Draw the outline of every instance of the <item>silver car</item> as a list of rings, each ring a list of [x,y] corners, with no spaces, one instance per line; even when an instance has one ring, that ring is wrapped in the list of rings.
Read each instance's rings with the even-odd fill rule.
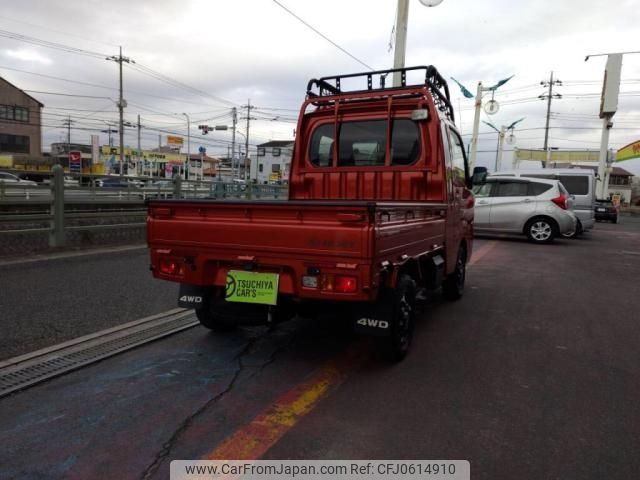
[[[548,179],[559,180],[569,193],[574,201],[574,212],[578,220],[576,231],[564,236],[568,237],[572,237],[580,234],[593,228],[595,223],[594,209],[595,207],[595,175],[594,171],[588,168],[546,168],[544,169],[525,169],[497,172],[491,175],[495,177],[500,176],[525,177],[535,179]]]
[[[474,217],[474,230],[478,233],[501,233],[524,234],[531,241],[537,243],[550,243],[556,236],[575,231],[577,220],[572,210],[572,203],[569,194],[562,184],[556,180],[504,177],[488,177],[485,183],[474,187],[475,200]]]

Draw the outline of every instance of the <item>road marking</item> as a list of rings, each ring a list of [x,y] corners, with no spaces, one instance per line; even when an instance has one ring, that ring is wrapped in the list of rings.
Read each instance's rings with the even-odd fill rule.
[[[270,406],[265,409],[248,424],[242,427],[226,439],[214,449],[201,458],[208,460],[230,459],[247,460],[259,459],[308,413],[332,390],[344,382],[350,372],[362,363],[365,357],[363,343],[359,343],[334,359],[329,361],[312,375],[309,379],[295,386],[281,396]]]
[[[625,254],[630,255],[640,256],[640,252],[636,251],[622,251],[621,253]]]
[[[132,245],[118,247],[114,247],[94,249],[77,252],[70,252],[49,254],[35,255],[29,258],[5,261],[0,261],[0,267],[21,264],[33,263],[43,261],[87,256],[92,255],[98,255],[108,253],[116,253],[134,250],[146,249],[148,245],[144,244]]]
[[[473,265],[481,259],[494,248],[498,244],[497,240],[490,240],[490,241],[478,249],[473,251],[471,260],[468,262],[469,266]]]

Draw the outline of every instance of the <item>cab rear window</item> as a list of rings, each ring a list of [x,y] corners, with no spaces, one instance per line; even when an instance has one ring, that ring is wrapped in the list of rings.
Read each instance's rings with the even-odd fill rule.
[[[384,120],[367,120],[365,121],[355,121],[341,122],[338,127],[338,150],[337,167],[361,167],[384,166],[387,148],[387,128],[388,122]],[[408,119],[396,119],[391,121],[391,133],[390,164],[395,166],[410,165],[417,161],[421,153],[420,130],[416,123]],[[334,136],[334,124],[324,124],[317,127],[312,134],[309,149],[309,159],[314,166],[321,167],[333,166]]]

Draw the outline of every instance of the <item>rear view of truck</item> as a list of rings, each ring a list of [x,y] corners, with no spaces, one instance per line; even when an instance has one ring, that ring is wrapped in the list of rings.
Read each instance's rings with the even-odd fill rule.
[[[469,188],[469,174],[462,142],[454,126],[447,84],[433,67],[401,69],[403,81],[401,86],[373,88],[373,78],[384,79],[392,70],[310,80],[300,115],[291,166],[288,201],[231,201],[174,199],[149,201],[148,236],[153,274],[158,278],[181,283],[179,305],[195,309],[202,325],[221,332],[239,325],[284,321],[295,315],[311,316],[321,311],[332,311],[361,332],[380,336],[393,359],[403,359],[411,345],[416,299],[427,291],[442,288],[445,297],[457,300],[463,293],[466,263],[471,253],[473,201]],[[363,81],[365,89],[345,90],[345,81]],[[407,84],[408,73],[425,74],[416,85]]]

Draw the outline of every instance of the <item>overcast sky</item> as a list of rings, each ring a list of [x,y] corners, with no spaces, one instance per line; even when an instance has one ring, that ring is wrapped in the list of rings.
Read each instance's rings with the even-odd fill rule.
[[[187,135],[185,112],[191,117],[192,152],[202,145],[213,155],[226,154],[230,131],[200,135],[197,124],[231,124],[230,107],[246,105],[248,98],[256,107],[251,124],[250,145],[274,139],[292,139],[298,109],[310,77],[363,71],[367,68],[331,44],[271,0],[195,1],[186,0],[122,1],[97,1],[3,0],[0,16],[0,75],[43,102],[44,145],[67,138],[62,122],[69,114],[73,122],[72,142],[89,143],[89,135],[107,127],[106,122],[118,120],[115,105],[118,83],[118,65],[100,57],[117,54],[120,44],[124,55],[135,60],[137,66],[124,65],[124,90],[128,104],[124,119],[135,123],[141,114],[143,149],[158,146],[158,136],[171,132]],[[542,148],[547,103],[536,98],[545,91],[539,81],[548,80],[551,70],[564,84],[553,90],[564,97],[553,101],[550,136],[551,147],[599,149],[600,138],[599,99],[606,56],[583,61],[586,54],[640,50],[640,0],[605,1],[587,0],[524,1],[510,0],[446,0],[435,8],[425,8],[416,0],[410,1],[406,65],[434,64],[447,79],[454,76],[474,92],[478,80],[487,86],[514,74],[514,78],[498,90],[495,98],[503,105],[497,115],[481,117],[500,127],[526,116],[515,131],[517,148]],[[326,0],[322,2],[279,0],[284,5],[365,64],[377,69],[392,67],[394,53],[388,49],[396,11],[396,1]],[[640,54],[624,56],[621,95],[609,145],[616,149],[640,138]],[[459,125],[469,141],[473,114],[473,100],[463,98],[458,88],[450,82]],[[479,164],[493,167],[497,135],[482,123],[479,147]],[[6,37],[8,31],[97,53],[97,57],[66,52]],[[145,67],[170,78],[167,83],[140,71]],[[135,146],[137,130],[127,130],[125,144]],[[106,144],[106,134],[101,132],[101,141]]]

